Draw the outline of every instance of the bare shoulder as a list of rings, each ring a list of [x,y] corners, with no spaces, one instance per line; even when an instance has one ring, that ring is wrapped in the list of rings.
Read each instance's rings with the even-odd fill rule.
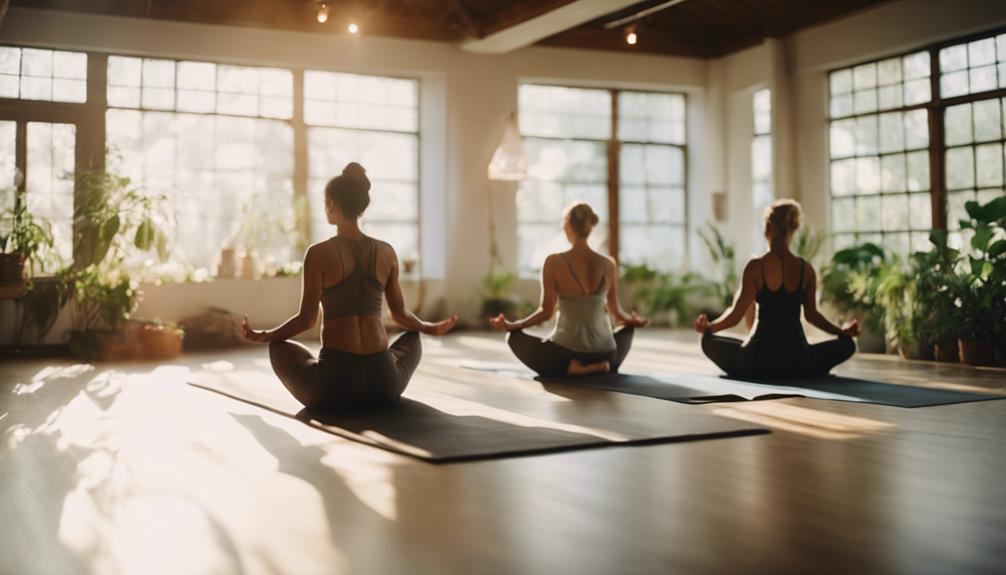
[[[743,272],[743,276],[746,277],[756,274],[761,271],[763,264],[763,260],[764,256],[758,256],[756,257],[751,257],[745,265]]]

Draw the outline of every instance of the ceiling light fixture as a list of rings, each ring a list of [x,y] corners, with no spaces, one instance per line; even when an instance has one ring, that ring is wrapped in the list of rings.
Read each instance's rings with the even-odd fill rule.
[[[327,2],[319,2],[316,18],[318,23],[323,23],[327,22],[329,14],[329,8]]]
[[[631,46],[637,45],[638,37],[634,27],[631,28],[627,29],[625,37],[626,43]]]
[[[359,30],[359,26],[354,22],[352,22],[348,24],[347,29],[348,32],[353,35],[358,34]]]

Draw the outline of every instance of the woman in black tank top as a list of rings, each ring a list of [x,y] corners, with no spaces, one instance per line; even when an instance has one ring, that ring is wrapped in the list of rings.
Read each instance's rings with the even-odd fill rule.
[[[801,212],[799,204],[793,200],[777,200],[765,213],[765,235],[770,247],[767,253],[748,262],[743,272],[742,283],[732,307],[712,323],[703,313],[695,322],[695,329],[703,334],[702,349],[713,362],[732,377],[761,379],[785,377],[807,377],[825,374],[854,354],[856,346],[851,338],[859,334],[858,322],[854,320],[840,328],[825,318],[816,308],[816,274],[812,266],[790,252],[789,245],[800,224]],[[758,303],[758,318],[753,333],[746,342],[735,338],[712,335],[717,332],[737,325],[754,302]],[[801,306],[808,323],[839,338],[811,345],[806,339],[800,319]],[[775,279],[777,268],[779,279]]]

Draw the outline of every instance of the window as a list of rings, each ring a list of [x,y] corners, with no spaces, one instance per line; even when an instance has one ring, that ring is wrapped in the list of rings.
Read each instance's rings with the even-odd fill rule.
[[[970,200],[977,200],[984,203],[1004,194],[1004,144],[1003,113],[1006,108],[1006,98],[996,98],[947,107],[945,115],[946,177],[948,229],[955,230],[959,228],[959,219],[966,217],[965,203]]]
[[[79,103],[86,102],[87,57],[85,53],[38,49],[0,46],[0,98]]]
[[[171,235],[173,259],[196,267],[213,268],[222,247],[228,246],[254,253],[263,262],[286,263],[293,255],[295,224],[293,182],[293,126],[283,119],[292,117],[292,72],[284,70],[218,65],[209,63],[110,56],[108,60],[108,110],[105,117],[109,169],[126,176],[149,193],[164,193],[175,224]]]
[[[685,101],[683,95],[639,92],[618,92],[619,181],[618,197],[619,213],[619,259],[626,264],[644,264],[654,269],[665,271],[676,269],[683,265],[686,230],[685,157]]]
[[[607,181],[608,175],[607,141],[611,134],[611,96],[609,91],[533,85],[523,85],[519,91],[519,125],[528,162],[528,175],[519,187],[516,195],[518,228],[519,269],[522,275],[531,276],[538,272],[548,254],[560,250],[567,244],[560,222],[562,210],[575,201],[583,201],[590,204],[601,220],[590,237],[592,247],[605,251],[608,199]]]
[[[685,100],[681,94],[620,91],[526,84],[519,87],[520,128],[529,165],[528,175],[517,190],[518,260],[520,274],[526,277],[536,275],[548,254],[566,249],[567,242],[561,227],[561,211],[576,200],[589,203],[601,219],[590,238],[591,245],[604,253],[616,248],[623,263],[644,264],[659,270],[674,269],[683,263],[686,237]],[[609,222],[609,206],[613,197],[618,210],[617,222]],[[618,176],[615,182],[609,182],[609,161],[614,161]],[[613,100],[618,113],[612,118]],[[608,151],[619,150],[613,159]]]
[[[763,225],[762,220],[764,212],[771,204],[775,198],[773,168],[773,142],[771,132],[772,116],[771,89],[760,89],[753,93],[753,136],[751,154],[752,178],[752,201],[754,221],[754,235],[755,245],[760,245],[763,240]]]
[[[365,166],[372,184],[370,205],[361,219],[361,227],[367,233],[387,241],[395,248],[400,260],[419,260],[419,169],[418,84],[416,80],[306,70],[304,77],[304,113],[308,139],[310,189],[308,199],[311,215],[311,237],[314,242],[330,236],[334,231],[324,218],[324,187],[329,179],[340,174],[347,163],[355,160]]]
[[[878,241],[901,253],[928,247],[927,230],[935,226],[955,231],[966,214],[964,204],[971,199],[986,202],[1005,193],[1006,101],[1001,96],[1006,84],[1006,34],[986,34],[939,44],[925,50],[832,72],[829,77],[830,93],[831,218],[836,248],[863,240]],[[953,232],[950,240],[958,246],[965,238]],[[930,141],[929,133],[942,136]]]
[[[928,51],[901,56],[833,72],[829,78],[831,98],[831,120],[829,128],[831,167],[830,181],[832,230],[836,250],[864,240],[877,243],[899,253],[925,248],[932,223],[929,164],[929,113],[926,108],[912,107],[930,100],[930,57]]]
[[[998,88],[1006,88],[1006,34],[1001,34],[996,37],[990,37],[942,48],[939,53],[940,81],[940,96],[944,98],[980,93]]]

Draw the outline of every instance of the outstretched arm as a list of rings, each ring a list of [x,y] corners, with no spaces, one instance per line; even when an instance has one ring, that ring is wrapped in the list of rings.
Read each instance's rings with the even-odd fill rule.
[[[705,314],[701,314],[696,320],[694,326],[698,332],[708,334],[715,333],[735,326],[742,320],[746,312],[753,303],[757,289],[756,280],[758,268],[761,264],[751,260],[746,265],[742,274],[742,280],[734,299],[733,305],[718,318],[711,322]]]
[[[416,331],[431,335],[442,335],[451,330],[456,324],[458,317],[454,315],[447,319],[439,322],[429,322],[423,321],[405,307],[404,299],[399,282],[399,268],[397,256],[390,247],[392,260],[392,268],[385,286],[385,295],[393,321],[398,325],[409,331]]]
[[[500,331],[513,331],[541,324],[548,320],[553,316],[557,301],[557,288],[555,272],[555,263],[554,256],[549,256],[544,263],[541,274],[541,297],[539,306],[532,314],[520,320],[514,321],[508,321],[502,313],[489,320],[490,326]]]
[[[807,280],[807,284],[805,288],[804,316],[808,323],[831,335],[845,335],[851,337],[859,335],[859,327],[858,320],[855,319],[847,323],[842,328],[836,325],[821,314],[817,307],[816,292],[816,273],[812,266],[806,265]]]
[[[300,307],[298,313],[276,328],[263,331],[252,330],[249,325],[247,315],[244,316],[243,327],[244,337],[250,341],[257,342],[268,342],[286,340],[314,326],[317,320],[323,280],[321,270],[317,260],[320,255],[314,245],[306,251],[302,273],[302,291]]]
[[[619,323],[634,327],[643,327],[649,324],[649,319],[638,315],[635,311],[628,313],[621,307],[617,293],[617,267],[614,258],[607,258],[609,266],[607,272],[610,279],[610,286],[607,293],[607,307],[609,311],[616,320]]]

